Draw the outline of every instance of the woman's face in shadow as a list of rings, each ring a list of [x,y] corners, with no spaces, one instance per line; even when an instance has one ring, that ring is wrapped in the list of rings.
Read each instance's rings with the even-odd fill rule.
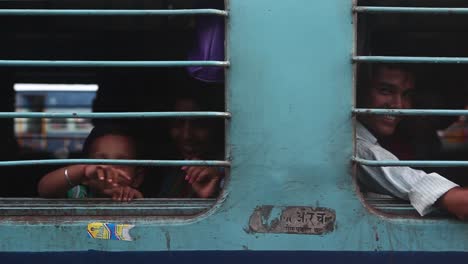
[[[172,121],[170,127],[170,136],[175,144],[180,155],[185,159],[204,159],[211,150],[211,145],[212,129],[208,120],[196,118],[194,119],[180,118]],[[200,111],[200,106],[192,99],[186,98],[176,100],[174,108],[175,111]]]

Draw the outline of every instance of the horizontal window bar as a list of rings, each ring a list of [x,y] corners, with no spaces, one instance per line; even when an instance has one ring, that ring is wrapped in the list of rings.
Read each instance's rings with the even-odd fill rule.
[[[379,198],[374,197],[364,196],[364,197],[366,201],[367,202],[371,204],[398,205],[405,205],[409,204],[408,201],[404,200],[403,200],[386,195],[381,195],[386,197],[377,197]]]
[[[468,57],[425,57],[403,56],[354,56],[353,59],[354,62],[373,63],[431,63],[438,64],[436,63],[443,64],[464,64],[468,63]]]
[[[404,203],[392,204],[394,203],[376,203],[372,201],[372,202],[367,199],[365,200],[370,204],[374,205],[374,206],[390,208],[398,208],[402,207],[411,206],[408,202]]]
[[[118,118],[230,118],[231,114],[227,112],[110,112],[76,113],[63,113],[41,112],[0,112],[0,118],[107,118],[111,118],[113,119]]]
[[[57,120],[53,119],[45,119],[44,122],[45,123],[49,125],[57,125],[74,124],[72,123],[78,124],[82,124],[91,125],[91,121],[80,123],[72,122],[70,121],[66,118],[61,118]],[[19,125],[22,124],[27,124],[28,122],[29,121],[23,118],[21,119],[15,120],[15,122],[14,123]]]
[[[132,204],[127,203],[126,206],[122,206],[118,207],[114,206],[98,205],[91,205],[85,206],[81,205],[67,206],[52,206],[48,205],[44,206],[37,206],[33,208],[28,208],[28,206],[16,206],[8,207],[8,209],[13,210],[29,210],[29,213],[40,210],[66,209],[83,210],[97,210],[95,209],[104,210],[120,210],[124,209],[129,210],[129,209],[144,210],[152,209],[152,206],[140,206]],[[181,209],[185,210],[196,209],[194,210],[206,209],[206,206],[196,206],[176,207],[168,205],[163,208],[166,209]],[[2,209],[0,206],[0,212]]]
[[[78,61],[68,60],[64,61],[44,60],[0,60],[0,66],[7,67],[5,66],[12,67],[179,67],[198,66],[221,67],[229,67],[229,61]]]
[[[365,197],[365,202],[372,207],[385,213],[403,216],[410,216],[419,217],[419,215],[412,205],[407,201],[397,200],[393,198],[384,198],[376,200],[373,198]],[[445,211],[435,210],[428,216],[440,218],[442,217],[446,218],[449,217]]]
[[[398,7],[364,6],[358,6],[353,8],[353,11],[360,13],[376,13],[381,14],[390,13],[395,14],[393,13],[403,14],[401,13],[418,14],[446,14],[450,15],[455,14],[468,14],[468,8],[455,8],[433,7]]]
[[[17,138],[26,139],[34,139],[41,140],[45,139],[50,140],[65,140],[63,139],[78,140],[85,139],[87,136],[87,134],[81,135],[80,136],[76,135],[65,136],[45,135],[31,135],[28,133],[23,134],[25,135],[19,134],[16,135]],[[80,132],[74,132],[72,133],[79,134],[80,134]]]
[[[368,166],[377,167],[379,166],[384,167],[408,167],[408,166],[412,167],[416,166],[417,167],[468,167],[468,161],[453,161],[455,160],[447,161],[438,161],[416,160],[369,160],[353,157],[352,160],[357,163]]]
[[[43,160],[24,160],[4,161],[0,161],[0,166],[19,166],[42,165],[55,165],[78,164],[107,164],[130,165],[155,166],[209,166],[230,167],[230,161],[216,160],[138,160],[116,159],[45,159]]]
[[[439,109],[375,109],[359,108],[355,108],[351,111],[355,114],[364,115],[386,115],[399,116],[403,115],[412,116],[468,116],[468,110],[461,110]]]
[[[165,16],[186,15],[205,15],[228,16],[228,12],[224,10],[214,9],[181,9],[159,10],[126,10],[122,9],[117,10],[93,9],[0,9],[0,15],[3,16],[74,16],[156,16],[161,15]]]
[[[416,211],[412,205],[410,204],[406,206],[397,206],[399,207],[393,206],[390,207],[386,206],[373,206],[377,209],[385,211],[394,211],[398,212],[403,211]]]

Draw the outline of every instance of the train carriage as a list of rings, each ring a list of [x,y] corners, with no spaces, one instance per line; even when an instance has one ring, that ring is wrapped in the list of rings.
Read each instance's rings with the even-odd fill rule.
[[[466,166],[466,161],[404,161],[394,164],[358,159],[354,153],[356,116],[363,114],[384,114],[466,116],[468,110],[428,109],[393,112],[389,110],[361,109],[354,104],[360,66],[378,63],[406,63],[426,66],[438,63],[459,69],[449,71],[463,77],[464,64],[468,62],[462,45],[450,45],[443,41],[448,35],[454,37],[466,32],[468,4],[455,1],[366,1],[337,0],[317,1],[230,0],[221,5],[203,2],[202,8],[196,1],[69,1],[39,0],[35,1],[1,1],[0,8],[2,39],[0,54],[0,81],[6,90],[15,83],[105,83],[98,88],[112,104],[91,113],[51,113],[15,112],[11,105],[11,91],[4,91],[1,136],[12,137],[13,118],[35,118],[140,119],[146,122],[175,118],[213,118],[225,121],[225,159],[198,161],[158,159],[133,162],[153,166],[203,165],[224,167],[227,173],[221,192],[216,199],[180,199],[146,198],[127,203],[117,203],[104,199],[79,200],[6,197],[0,199],[1,263],[18,263],[36,261],[52,263],[112,262],[119,263],[189,262],[206,263],[306,262],[393,263],[438,263],[442,261],[463,261],[467,256],[467,231],[465,223],[441,212],[421,218],[407,202],[394,199],[367,197],[360,192],[353,169],[358,163],[389,166]],[[149,107],[154,98],[164,98],[165,91],[175,82],[167,77],[192,66],[224,69],[224,111],[171,112]],[[214,17],[223,18],[225,29],[225,56],[221,59],[186,59],[187,39],[195,34],[191,18]],[[57,160],[15,160],[7,157],[0,162],[1,167],[56,165],[97,161],[69,159]],[[3,173],[2,177],[7,185],[10,178],[25,176]],[[430,42],[425,50],[416,44]],[[460,44],[468,39],[459,36]]]

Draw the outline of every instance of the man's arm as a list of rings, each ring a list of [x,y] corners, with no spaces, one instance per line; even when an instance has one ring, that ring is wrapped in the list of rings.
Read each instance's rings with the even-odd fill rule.
[[[435,173],[428,174],[423,171],[410,168],[411,167],[396,167],[392,166],[382,167],[379,166],[375,167],[360,165],[363,173],[357,175],[362,181],[371,180],[376,184],[394,196],[402,199],[409,200],[413,207],[417,210],[420,215],[424,215],[428,213],[432,210],[434,204],[443,196],[453,189],[458,187],[458,185]],[[356,144],[359,157],[370,160],[399,160],[394,155],[379,145],[358,140]],[[449,195],[449,203],[453,201],[451,195]]]
[[[460,187],[455,187],[446,192],[437,202],[437,205],[441,208],[446,210],[450,213],[454,215],[461,220],[468,220],[468,189]]]

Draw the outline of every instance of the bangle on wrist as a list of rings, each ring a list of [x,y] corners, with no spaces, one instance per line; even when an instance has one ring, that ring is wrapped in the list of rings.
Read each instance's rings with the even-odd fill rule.
[[[67,167],[64,171],[64,176],[67,182],[70,187],[74,187],[75,186],[70,179],[68,174],[68,170]]]

